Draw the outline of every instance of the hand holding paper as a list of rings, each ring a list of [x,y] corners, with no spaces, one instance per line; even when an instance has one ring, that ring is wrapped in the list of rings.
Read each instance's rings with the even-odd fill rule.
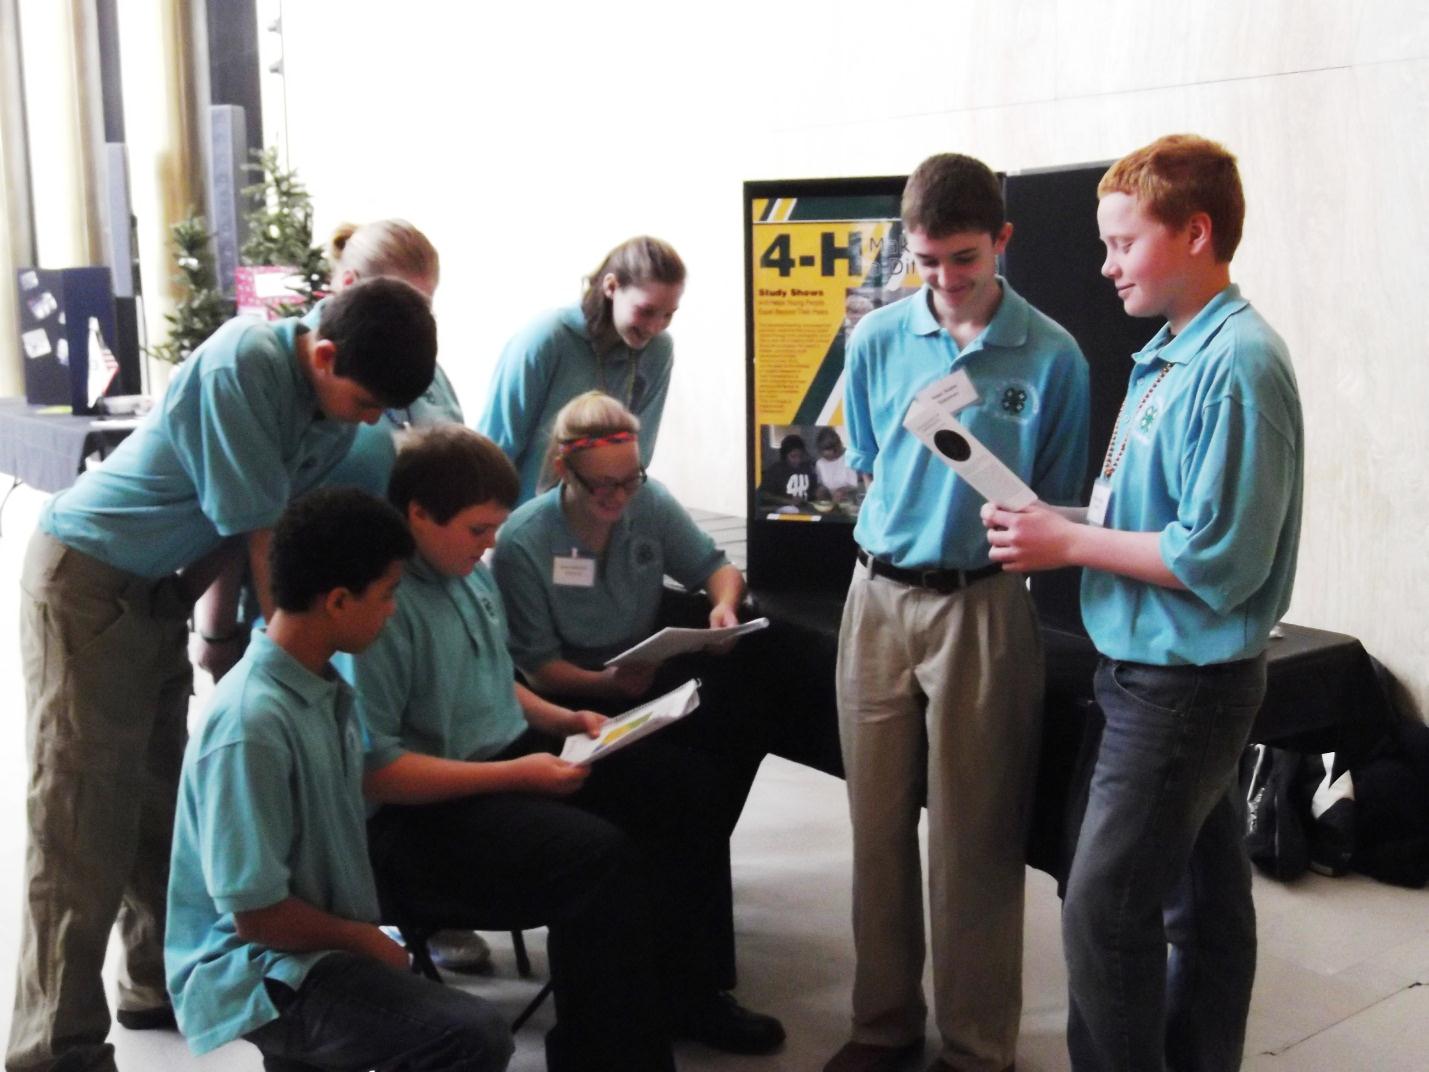
[[[668,693],[606,722],[594,739],[580,734],[567,737],[560,758],[570,763],[586,765],[618,750],[688,715],[699,706],[698,679],[692,679]]]
[[[769,618],[761,617],[733,627],[700,629],[696,628],[666,627],[645,640],[606,661],[606,666],[625,666],[645,664],[658,664],[675,655],[690,652],[716,649],[741,636],[766,628],[769,624]]]

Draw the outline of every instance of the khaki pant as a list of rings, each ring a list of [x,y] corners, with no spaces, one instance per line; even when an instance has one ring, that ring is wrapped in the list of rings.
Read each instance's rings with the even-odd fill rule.
[[[14,1013],[6,1061],[7,1070],[114,1070],[112,1047],[105,1042],[111,1021],[100,975],[111,930],[117,921],[124,946],[118,1005],[134,1010],[160,1006],[165,1000],[163,937],[169,853],[192,675],[186,652],[188,606],[174,577],[148,581],[120,571],[37,532],[29,545],[21,583],[21,641],[28,710],[27,734],[30,762],[26,883]]]
[[[1019,576],[1001,573],[948,596],[873,576],[859,565],[849,590],[841,628],[837,678],[840,731],[854,841],[853,922],[857,962],[853,996],[853,1038],[869,1044],[901,1045],[923,1037],[926,1012],[921,983],[925,951],[922,886],[917,827],[925,794],[928,814],[928,876],[935,1019],[941,1038],[941,1059],[953,1069],[997,1072],[1013,1064],[1020,1016],[1025,843],[1039,746],[1044,672],[1040,634],[1026,586]]]

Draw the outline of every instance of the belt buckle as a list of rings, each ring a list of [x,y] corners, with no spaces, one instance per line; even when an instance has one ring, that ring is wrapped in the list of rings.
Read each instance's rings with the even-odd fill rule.
[[[966,585],[962,570],[937,569],[939,570],[924,570],[919,572],[919,582],[920,586],[942,594],[947,594],[960,589]]]

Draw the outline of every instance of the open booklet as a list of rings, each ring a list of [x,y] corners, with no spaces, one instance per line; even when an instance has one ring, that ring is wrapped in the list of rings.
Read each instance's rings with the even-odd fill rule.
[[[607,721],[595,738],[580,734],[567,737],[560,757],[575,764],[589,764],[665,727],[690,714],[699,706],[698,679],[691,679],[672,691]]]
[[[717,628],[695,628],[667,627],[608,660],[605,665],[613,666],[658,664],[675,655],[715,648],[733,639],[769,627],[769,618],[761,617],[733,627]]]

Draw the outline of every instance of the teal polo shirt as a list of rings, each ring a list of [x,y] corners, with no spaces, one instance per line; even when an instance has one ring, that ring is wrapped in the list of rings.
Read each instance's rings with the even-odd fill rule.
[[[297,990],[309,970],[327,952],[289,953],[242,940],[237,934],[233,913],[267,908],[291,896],[344,920],[377,922],[378,904],[366,846],[365,813],[361,794],[362,744],[350,689],[337,678],[315,676],[258,629],[244,658],[216,687],[204,725],[187,745],[181,777],[169,881],[165,958],[168,986],[181,1030],[196,1053],[204,1053],[278,1018],[262,981],[271,977]]]
[[[1028,303],[1001,277],[1002,299],[988,326],[962,349],[935,319],[928,289],[866,315],[859,323],[848,343],[844,395],[848,466],[874,476],[854,529],[855,540],[867,552],[903,568],[977,569],[989,563],[989,547],[979,513],[985,500],[902,425],[910,405],[920,390],[958,370],[966,370],[979,399],[953,416],[1047,503],[1066,504],[1078,501],[1085,472],[1089,419],[1089,375],[1086,362],[1071,335]]]
[[[1296,380],[1284,342],[1233,285],[1216,295],[1177,337],[1166,326],[1135,356],[1124,412],[1131,415],[1161,370],[1172,366],[1130,429],[1125,452],[1113,477],[1106,525],[1122,531],[1159,532],[1161,558],[1188,590],[1178,591],[1099,571],[1083,571],[1082,616],[1096,647],[1108,657],[1157,665],[1204,665],[1252,657],[1265,648],[1269,632],[1289,606],[1297,558],[1303,490],[1303,424]]]
[[[52,499],[40,516],[39,528],[68,546],[126,572],[148,578],[162,577],[194,562],[229,537],[273,526],[289,500],[318,485],[349,450],[355,426],[323,418],[314,391],[296,358],[296,338],[308,329],[295,319],[270,322],[242,316],[226,323],[175,372],[164,396],[133,433],[105,461]]]
[[[398,610],[372,645],[351,660],[359,714],[365,734],[366,769],[379,770],[409,752],[453,760],[481,760],[501,752],[527,728],[514,690],[515,672],[506,643],[506,623],[499,594],[488,570],[481,564],[466,578],[443,576],[418,556],[412,559],[397,594]]]
[[[510,646],[516,665],[528,673],[555,659],[563,659],[588,669],[600,669],[606,660],[651,635],[655,628],[667,574],[689,589],[696,589],[729,561],[662,484],[652,479],[631,498],[613,530],[603,556],[598,556],[595,584],[589,588],[554,584],[554,559],[559,556],[597,557],[571,531],[561,507],[561,487],[554,488],[516,510],[500,530],[492,568],[510,622]]]
[[[641,420],[640,448],[642,465],[650,466],[670,382],[674,345],[667,332],[654,337],[642,351],[633,351],[622,342],[597,358],[579,305],[543,314],[509,341],[500,356],[484,411],[474,427],[497,443],[516,465],[521,481],[519,502],[526,502],[538,494],[555,417],[568,402],[589,390],[600,390],[618,399]]]

